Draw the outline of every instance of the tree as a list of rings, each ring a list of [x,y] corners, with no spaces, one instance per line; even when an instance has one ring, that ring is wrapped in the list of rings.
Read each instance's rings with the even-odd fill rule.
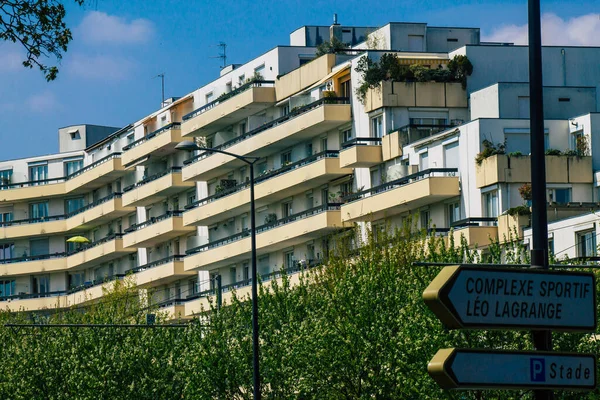
[[[54,65],[47,64],[45,59],[54,57],[59,62],[62,58],[62,54],[67,51],[68,45],[72,39],[72,35],[64,20],[66,13],[63,3],[59,0],[1,0],[0,5],[0,39],[20,44],[26,51],[26,57],[23,63],[24,67],[32,68],[36,66],[43,72],[47,81],[55,80],[59,69]],[[73,0],[77,5],[82,5],[85,0]]]
[[[319,57],[325,54],[335,54],[342,51],[348,47],[345,43],[342,42],[334,36],[330,41],[325,41],[317,46],[316,57]]]

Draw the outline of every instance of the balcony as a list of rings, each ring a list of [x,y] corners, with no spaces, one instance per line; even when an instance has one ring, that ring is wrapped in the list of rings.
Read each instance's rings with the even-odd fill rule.
[[[498,217],[498,236],[501,242],[509,241],[518,240],[523,238],[523,229],[530,226],[530,215],[510,215],[506,214]]]
[[[57,178],[23,182],[0,185],[0,202],[12,202],[60,196],[65,194],[65,178],[63,177]]]
[[[142,287],[149,286],[153,286],[165,284],[182,278],[188,276],[192,276],[197,273],[193,271],[184,271],[184,256],[180,255],[175,255],[158,260],[129,270],[126,272],[133,274],[137,285]]]
[[[142,158],[148,156],[155,158],[159,158],[176,151],[175,146],[184,139],[181,138],[181,123],[175,122],[163,127],[153,132],[142,138],[131,143],[123,148],[122,161],[123,165],[129,165]]]
[[[445,125],[409,124],[383,137],[383,157],[385,161],[402,156],[403,152],[403,147],[408,145],[431,137],[455,127],[457,125]]]
[[[0,297],[0,307],[4,310],[8,310],[13,312],[42,310],[46,309],[51,310],[65,306],[64,291],[59,291],[57,292],[51,292],[36,294],[21,294],[17,295]]]
[[[95,242],[84,244],[77,250],[69,253],[67,259],[67,268],[72,269],[81,269],[122,257],[122,256],[136,252],[136,248],[124,248],[123,243],[122,234],[113,234]]]
[[[480,218],[469,218],[452,223],[452,228],[454,228],[453,235],[455,246],[460,246],[463,240],[466,245],[472,248],[484,248],[490,245],[492,240],[498,240],[498,218],[492,217],[482,217]]]
[[[182,319],[186,318],[185,311],[185,305],[183,299],[173,299],[175,300],[170,300],[162,302],[157,305],[159,313],[165,313],[167,316],[167,320],[173,321],[174,320]]]
[[[329,74],[336,63],[336,54],[326,54],[309,62],[290,72],[278,78],[275,84],[276,95],[278,101],[285,99],[318,82]]]
[[[365,111],[370,112],[383,107],[430,107],[453,108],[468,108],[466,90],[462,88],[462,83],[426,82],[400,82],[382,81],[379,89],[368,89],[365,100]]]
[[[66,224],[64,215],[54,216],[39,218],[9,221],[0,223],[0,240],[5,239],[27,238],[35,236],[56,234],[64,232]]]
[[[258,128],[215,147],[216,149],[225,150],[234,154],[258,157],[264,157],[304,140],[310,138],[339,126],[351,120],[351,111],[348,98],[324,98],[309,104],[282,117],[265,124]],[[242,161],[223,154],[204,152],[188,160],[184,161],[183,176],[184,181],[193,180],[199,181],[213,179],[226,173],[231,169],[245,165]]]
[[[165,199],[169,196],[185,189],[195,187],[195,183],[182,181],[181,167],[173,167],[170,169],[147,177],[133,185],[124,188],[122,199],[123,206],[146,206],[160,201]]]
[[[122,204],[122,193],[114,193],[110,195],[95,201],[71,213],[67,214],[66,227],[68,231],[88,230],[107,222],[123,216],[134,211],[136,207],[130,206],[125,208]]]
[[[338,157],[339,151],[329,150],[318,153],[299,161],[284,166],[278,169],[264,173],[255,179],[255,193],[256,207],[260,207],[324,184],[336,178],[353,173],[351,169],[344,169],[339,167]],[[249,197],[249,183],[243,183],[232,188],[200,200],[186,207],[187,211],[183,215],[184,225],[209,225],[225,219],[230,218],[250,210]]]
[[[297,263],[292,267],[288,268],[283,271],[280,270],[260,275],[260,281],[264,284],[268,285],[270,280],[275,280],[280,281],[284,271],[287,274],[292,287],[296,285],[300,279],[301,273],[305,273],[308,270],[321,265],[321,260],[309,260],[306,264]],[[189,295],[183,304],[185,305],[185,316],[190,317],[194,315],[200,314],[202,310],[210,310],[209,297],[216,296],[216,289],[211,289],[202,292]],[[243,280],[222,287],[222,299],[224,304],[230,303],[232,296],[234,288],[239,299],[250,294],[252,280]]]
[[[382,138],[368,137],[358,137],[345,142],[341,144],[342,149],[340,153],[340,167],[345,168],[366,168],[383,163],[382,150]]]
[[[274,81],[253,81],[243,85],[229,93],[223,95],[219,98],[197,109],[183,117],[182,128],[182,136],[187,139],[194,136],[205,136],[218,131],[241,120],[257,113],[267,108],[276,102],[275,95]]]
[[[326,205],[313,208],[256,228],[256,243],[258,255],[264,254],[319,238],[342,227],[339,204],[326,204]],[[186,270],[203,269],[210,270],[246,259],[250,256],[250,231],[246,230],[237,234],[188,250],[184,263]]]
[[[149,220],[139,224],[136,224],[127,229],[123,238],[123,246],[127,248],[132,247],[143,248],[152,246],[191,232],[195,232],[197,228],[183,226],[182,215],[182,211],[171,211],[160,216],[151,218]]]
[[[0,276],[12,276],[34,274],[38,274],[42,272],[51,272],[65,270],[67,265],[66,262],[65,253],[56,253],[54,254],[27,256],[25,255],[21,257],[0,260]]]
[[[502,154],[492,156],[483,160],[481,164],[476,166],[476,184],[478,188],[484,187],[498,183],[522,183],[531,182],[531,169],[530,156],[511,156]],[[592,157],[564,156],[545,156],[546,168],[546,183],[593,183]]]
[[[115,275],[89,281],[80,286],[74,287],[65,292],[63,297],[64,307],[81,304],[101,298],[107,289],[113,289],[115,281],[124,279],[126,276],[122,274],[115,274]]]
[[[429,169],[347,196],[342,199],[347,202],[341,207],[342,220],[346,222],[367,221],[377,220],[411,210],[460,195],[458,172],[457,168],[442,168],[440,169]]]
[[[121,153],[113,153],[65,177],[65,187],[66,193],[83,193],[106,185],[114,181],[127,173],[121,162]]]

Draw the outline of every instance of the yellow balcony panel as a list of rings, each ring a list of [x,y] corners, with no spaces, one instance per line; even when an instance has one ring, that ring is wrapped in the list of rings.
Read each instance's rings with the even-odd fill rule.
[[[117,280],[121,280],[125,278],[125,275],[121,274],[88,282],[81,286],[69,290],[64,297],[64,302],[66,306],[70,306],[77,305],[100,299],[106,292],[114,289],[114,286]]]
[[[255,178],[255,194],[256,206],[260,207],[281,199],[301,193],[335,179],[352,173],[351,168],[340,168],[338,159],[339,151],[329,150],[288,165]],[[198,201],[183,214],[184,225],[209,225],[250,210],[249,199],[249,184],[241,184],[227,192],[214,195]]]
[[[342,227],[339,205],[332,204],[313,208],[308,210],[277,221],[271,224],[267,224],[257,227],[257,251],[259,255],[268,253],[319,238]],[[238,234],[225,238],[188,250],[184,263],[186,270],[205,269],[210,270],[247,259],[250,253],[250,231],[245,231]]]
[[[340,167],[345,168],[365,168],[380,164],[383,162],[382,151],[382,138],[359,137],[361,138],[355,138],[342,144],[342,149],[340,153]]]
[[[121,153],[114,153],[97,161],[66,177],[65,187],[66,193],[83,193],[104,186],[112,182],[127,173],[121,162]]]
[[[457,169],[430,169],[354,194],[347,197],[348,203],[342,205],[341,213],[343,222],[368,221],[381,219],[437,202],[454,197],[459,196],[459,176],[452,176],[457,174]]]
[[[467,94],[461,83],[425,82],[399,82],[383,81],[379,88],[368,90],[365,97],[365,111],[370,112],[383,107],[422,107],[467,108]]]
[[[49,310],[59,308],[63,308],[66,306],[64,292],[55,292],[53,293],[20,295],[0,298],[0,309],[13,312],[26,311]]]
[[[518,240],[523,238],[523,228],[530,226],[530,215],[509,215],[505,214],[498,217],[498,237],[501,242],[508,241]]]
[[[126,230],[123,239],[123,243],[124,247],[150,247],[168,240],[175,238],[184,234],[196,231],[194,226],[187,227],[183,225],[182,212],[169,212],[161,216],[149,220],[140,224],[135,225]]]
[[[0,223],[0,239],[9,239],[24,238],[43,235],[49,235],[64,232],[66,227],[65,216],[55,216],[51,217],[39,218],[23,220],[17,220],[8,222]]]
[[[243,85],[227,95],[225,100],[216,100],[203,106],[184,116],[181,129],[182,136],[188,139],[195,136],[205,136],[218,131],[223,128],[233,124],[259,112],[276,103],[274,81],[255,81]]]
[[[66,253],[56,253],[47,255],[27,256],[9,259],[0,260],[0,276],[10,276],[34,274],[38,274],[46,272],[52,272],[66,270],[67,265],[66,260]]]
[[[36,181],[16,183],[0,186],[0,202],[13,202],[37,199],[43,199],[51,197],[61,196],[65,196],[65,185],[64,178],[58,178],[42,181]]]
[[[182,300],[171,300],[173,301],[164,302],[158,305],[158,312],[166,315],[167,321],[176,321],[182,319],[189,319],[189,317],[186,317],[185,310],[185,306]]]
[[[67,267],[70,269],[82,269],[94,265],[119,258],[124,255],[136,252],[136,248],[124,248],[123,243],[122,234],[114,234],[91,244],[85,245],[78,251],[70,253],[67,258]]]
[[[279,118],[243,135],[221,145],[216,148],[236,154],[258,157],[265,157],[277,151],[296,144],[301,141],[335,128],[351,120],[351,109],[347,98],[322,99],[312,103],[286,116]],[[183,175],[184,181],[193,180],[199,181],[212,179],[222,175],[235,168],[245,165],[242,161],[223,154],[213,153],[202,153],[197,156],[184,162]]]
[[[210,306],[209,299],[208,295],[199,297],[193,296],[194,297],[184,302],[184,313],[185,317],[191,317],[200,314],[204,312],[210,311]],[[214,302],[217,300],[213,297],[212,301]]]
[[[121,193],[114,193],[98,200],[74,212],[67,215],[66,225],[66,229],[70,231],[87,230],[135,211],[135,206],[124,207],[122,204],[122,197]]]
[[[336,54],[326,54],[309,62],[290,72],[278,78],[275,84],[275,88],[277,97],[277,101],[283,100],[316,83],[327,76],[335,65],[336,59]]]
[[[131,186],[124,188],[124,192],[122,196],[122,202],[123,206],[146,206],[160,201],[165,199],[171,195],[179,192],[186,188],[195,187],[195,183],[182,181],[181,167],[174,167],[169,170],[149,177]]]
[[[143,265],[129,270],[128,273],[132,273],[137,285],[143,287],[161,285],[180,279],[186,276],[192,276],[197,273],[193,271],[184,271],[184,256],[171,256],[166,258]]]
[[[481,164],[476,166],[476,184],[478,188],[498,183],[522,183],[531,182],[531,173],[530,156],[520,156],[494,155],[483,160]],[[592,157],[588,157],[566,156],[545,156],[546,168],[546,183],[593,183]]]
[[[123,153],[121,157],[123,165],[129,165],[142,158],[148,156],[152,158],[159,158],[176,151],[175,146],[183,140],[181,136],[181,123],[175,122],[167,125],[128,145],[123,148]]]
[[[463,240],[470,247],[484,248],[490,245],[492,240],[498,240],[498,233],[497,218],[468,218],[454,224],[453,239],[456,246],[460,246]]]

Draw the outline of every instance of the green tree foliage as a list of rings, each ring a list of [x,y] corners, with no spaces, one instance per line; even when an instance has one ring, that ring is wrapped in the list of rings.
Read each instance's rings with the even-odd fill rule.
[[[267,399],[531,399],[531,393],[490,391],[453,393],[440,390],[426,372],[426,364],[440,348],[455,347],[502,349],[532,349],[530,333],[521,331],[447,331],[422,302],[422,292],[439,271],[440,267],[416,267],[412,261],[421,260],[452,264],[466,261],[520,263],[528,261],[523,246],[514,240],[503,246],[494,240],[484,255],[467,247],[465,240],[456,243],[451,239],[412,232],[408,227],[392,234],[377,232],[362,243],[359,233],[350,230],[336,236],[326,268],[312,270],[303,274],[287,275],[260,286],[261,390]],[[0,326],[0,399],[252,399],[252,379],[251,305],[247,298],[234,295],[227,305],[218,310],[213,305],[185,329],[58,328],[13,330]],[[152,307],[146,306],[136,288],[126,281],[115,286],[101,302],[93,304],[86,312],[53,310],[45,315],[0,313],[0,322],[107,323],[144,323],[146,313],[157,311]],[[598,352],[600,346],[589,334],[555,334],[555,349],[565,351]],[[587,394],[563,392],[558,399],[598,398],[599,391]],[[157,323],[165,323],[165,316],[159,313]],[[361,243],[358,250],[349,243]]]
[[[325,41],[321,43],[317,46],[316,57],[319,57],[326,54],[335,54],[341,52],[349,46],[345,43],[341,42],[338,38],[334,36],[330,41]]]
[[[46,64],[45,59],[53,57],[60,61],[63,53],[67,51],[68,45],[72,39],[72,34],[65,22],[66,11],[62,1],[58,0],[1,0],[0,5],[0,39],[20,44],[26,51],[26,57],[22,64],[30,69],[36,66],[42,71],[48,81],[56,79],[58,72],[58,67]],[[76,4],[82,5],[85,0],[74,0]]]

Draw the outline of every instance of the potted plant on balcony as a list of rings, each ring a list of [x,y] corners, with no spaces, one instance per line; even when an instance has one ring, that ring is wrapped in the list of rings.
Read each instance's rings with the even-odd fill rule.
[[[482,143],[483,149],[481,152],[476,155],[476,163],[480,166],[484,160],[494,155],[499,155],[506,154],[506,143],[499,143],[495,144],[485,138]]]
[[[277,215],[274,213],[270,213],[265,216],[265,221],[264,219],[265,225],[266,225],[274,223],[277,221]]]
[[[531,184],[529,183],[525,183],[518,189],[521,196],[525,202],[527,207],[528,207],[532,199],[532,191]]]

